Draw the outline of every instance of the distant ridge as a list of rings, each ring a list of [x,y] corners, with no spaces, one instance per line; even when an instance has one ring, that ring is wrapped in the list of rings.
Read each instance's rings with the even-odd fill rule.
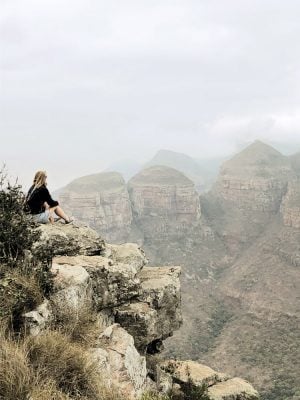
[[[164,166],[176,169],[182,173],[194,182],[196,187],[199,191],[203,190],[206,182],[206,174],[203,168],[191,157],[183,153],[175,152],[170,150],[162,149],[155,154],[153,158],[144,165],[145,168],[153,166],[158,165]]]
[[[62,189],[67,190],[72,190],[80,192],[83,192],[88,189],[89,191],[93,190],[98,191],[101,187],[101,190],[109,190],[121,187],[125,185],[124,179],[120,173],[116,172],[103,172],[99,173],[83,176],[76,179],[72,181]]]
[[[149,167],[144,169],[132,178],[129,182],[129,187],[132,183],[144,185],[151,184],[158,184],[171,185],[180,183],[181,184],[193,185],[193,182],[182,173],[174,168],[163,166],[155,166]]]
[[[202,170],[198,163],[191,157],[183,153],[176,152],[164,149],[161,149],[155,154],[153,158],[144,165],[144,167],[147,167],[155,165],[164,165],[173,168],[177,169],[184,173],[189,173],[198,174],[202,173]]]
[[[254,165],[262,161],[269,163],[275,162],[279,159],[286,158],[282,154],[271,146],[261,141],[257,140],[251,144],[230,159],[226,163],[228,167],[230,165],[235,166],[248,164],[246,165]]]

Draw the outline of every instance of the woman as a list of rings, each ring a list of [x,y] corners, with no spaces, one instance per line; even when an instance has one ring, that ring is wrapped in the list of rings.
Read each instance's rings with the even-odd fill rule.
[[[54,213],[59,217],[58,219],[62,218],[67,225],[74,220],[67,216],[59,205],[57,201],[53,200],[47,188],[47,176],[45,171],[38,171],[35,175],[33,182],[33,184],[29,190],[26,199],[26,205],[28,206],[29,210],[32,215],[35,222],[46,224],[47,223],[54,223]]]

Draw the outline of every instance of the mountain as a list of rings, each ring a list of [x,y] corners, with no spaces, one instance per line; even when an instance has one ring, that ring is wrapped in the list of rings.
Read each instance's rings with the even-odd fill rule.
[[[173,355],[174,349],[182,356],[191,357],[208,363],[218,368],[227,368],[232,373],[237,370],[242,371],[242,376],[256,383],[263,393],[263,399],[296,399],[300,389],[297,372],[299,368],[300,350],[300,335],[299,331],[300,321],[299,303],[300,283],[300,206],[300,186],[289,158],[261,142],[256,142],[223,164],[217,181],[210,192],[200,197],[202,215],[223,245],[223,254],[214,246],[210,254],[215,259],[208,269],[208,278],[201,278],[202,273],[197,264],[193,264],[199,296],[189,300],[188,305],[183,301],[187,323],[169,344],[169,350]],[[207,258],[207,247],[199,243],[193,248],[199,259]],[[188,282],[183,281],[184,290],[189,290]]]
[[[127,207],[125,212],[120,203],[114,208],[111,235],[116,235],[122,230],[115,220],[125,225],[124,238],[142,245],[149,257],[151,266],[164,265],[181,265],[183,325],[166,343],[166,355],[195,360],[211,365],[216,369],[227,370],[234,376],[238,373],[255,384],[262,392],[263,400],[296,400],[300,390],[297,372],[299,368],[299,331],[300,321],[299,304],[300,282],[300,187],[298,163],[299,155],[285,156],[267,144],[257,141],[222,164],[219,174],[210,191],[197,195],[194,181],[180,171],[168,166],[158,165],[146,168],[131,178],[127,185],[122,181],[122,190]],[[87,223],[96,210],[87,207]],[[108,222],[97,228],[100,233],[109,226]],[[98,193],[105,192],[99,180]],[[112,211],[108,206],[106,215],[111,215]],[[108,198],[113,205],[115,200]]]
[[[196,188],[199,192],[203,191],[206,185],[206,179],[205,172],[193,158],[185,154],[172,151],[168,150],[159,150],[152,159],[145,164],[144,168],[157,165],[165,166],[176,169],[181,172],[185,175],[195,183]]]
[[[139,239],[146,243],[164,243],[184,238],[191,228],[191,226],[197,226],[200,220],[200,199],[193,182],[180,172],[172,168],[161,166],[153,166],[143,170],[131,179],[128,183],[128,188],[133,214],[133,224],[139,232]]]
[[[104,172],[115,172],[115,171],[121,174],[124,178],[126,182],[132,177],[139,172],[142,168],[142,163],[135,162],[134,160],[120,160],[122,161],[115,162],[110,165],[109,165]]]
[[[276,150],[260,141],[256,141],[252,144],[229,160],[224,162],[220,169],[219,175],[210,192],[202,196],[202,203],[206,210],[206,215],[215,230],[223,239],[227,245],[229,251],[235,252],[237,247],[246,247],[260,234],[279,211],[282,199],[287,190],[289,180],[293,179],[294,173],[289,158],[283,155]]]
[[[102,232],[105,237],[116,242],[121,242],[129,235],[132,218],[132,212],[128,193],[124,179],[118,172],[104,172],[81,177],[71,182],[59,191],[59,201],[67,213],[71,214],[77,219],[85,222],[90,226],[95,229]]]

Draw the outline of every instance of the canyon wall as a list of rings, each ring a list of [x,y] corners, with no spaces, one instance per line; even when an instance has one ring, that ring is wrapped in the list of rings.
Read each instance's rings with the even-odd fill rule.
[[[121,175],[115,172],[107,172],[87,176],[76,179],[61,190],[59,194],[59,201],[67,213],[71,214],[78,220],[83,221],[96,230],[109,240],[116,242],[120,242],[126,240],[130,231],[132,219],[132,212],[128,193],[125,182]]]

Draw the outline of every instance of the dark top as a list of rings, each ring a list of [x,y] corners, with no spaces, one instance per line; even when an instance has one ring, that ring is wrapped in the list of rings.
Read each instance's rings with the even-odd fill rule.
[[[44,185],[39,188],[33,190],[33,185],[29,190],[27,196],[27,201],[26,201],[29,208],[31,214],[37,214],[41,213],[45,211],[44,202],[48,202],[46,203],[51,207],[58,206],[59,204],[57,201],[53,200],[46,186]]]

